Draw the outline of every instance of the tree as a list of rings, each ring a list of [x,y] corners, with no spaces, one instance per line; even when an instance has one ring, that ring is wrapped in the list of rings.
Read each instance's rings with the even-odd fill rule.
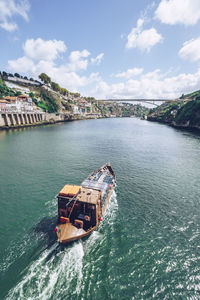
[[[41,80],[42,81],[46,84],[47,84],[51,83],[51,79],[47,74],[43,73],[42,73],[38,76]]]
[[[80,98],[80,93],[73,93],[74,97],[78,98],[79,96]]]
[[[23,94],[19,91],[16,91],[15,94],[15,96],[18,96]]]
[[[182,94],[182,97],[181,95],[180,99],[184,99],[184,96],[186,95]]]
[[[56,82],[51,82],[51,87],[53,90],[58,92],[62,90],[61,89],[59,85],[60,84],[54,83]]]
[[[62,87],[60,91],[61,93],[61,94],[65,96],[69,94],[69,91],[67,89],[63,88]]]
[[[8,75],[4,70],[2,73],[3,77],[7,77]]]
[[[15,73],[14,76],[19,78],[21,76],[17,73]]]
[[[34,97],[34,93],[32,92],[30,92],[29,95],[32,99]]]

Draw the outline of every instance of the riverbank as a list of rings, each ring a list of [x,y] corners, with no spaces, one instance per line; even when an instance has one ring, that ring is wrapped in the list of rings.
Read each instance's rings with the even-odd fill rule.
[[[56,113],[58,114],[50,113],[43,113],[37,116],[36,114],[14,114],[10,113],[8,114],[0,114],[0,130],[6,130],[18,128],[31,127],[46,125],[52,124],[61,123],[72,121],[81,120],[93,119],[102,118],[101,116],[93,115],[82,116],[78,115],[68,114]]]
[[[172,126],[173,127],[188,130],[200,130],[200,100],[198,99],[181,99],[174,101],[165,103],[156,108],[151,110],[147,118],[148,122],[149,121],[157,122]]]

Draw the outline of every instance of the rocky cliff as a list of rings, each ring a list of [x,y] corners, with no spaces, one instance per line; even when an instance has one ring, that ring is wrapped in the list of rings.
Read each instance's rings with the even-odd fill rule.
[[[166,102],[158,107],[151,110],[148,116],[148,120],[152,121],[156,121],[169,124],[176,127],[200,129],[200,91],[196,91],[196,92],[186,95],[182,95],[178,100]]]

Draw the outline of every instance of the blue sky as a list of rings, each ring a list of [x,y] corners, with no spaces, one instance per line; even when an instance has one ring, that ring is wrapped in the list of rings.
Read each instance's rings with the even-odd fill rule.
[[[47,73],[51,78],[62,86],[72,91],[77,91],[86,96],[94,96],[99,99],[108,98],[173,98],[178,97],[183,93],[190,92],[200,88],[200,0],[162,0],[152,1],[142,0],[138,1],[128,0],[44,0],[0,0],[0,43],[1,47],[0,64],[0,71],[17,72],[21,74],[36,78],[42,72]]]

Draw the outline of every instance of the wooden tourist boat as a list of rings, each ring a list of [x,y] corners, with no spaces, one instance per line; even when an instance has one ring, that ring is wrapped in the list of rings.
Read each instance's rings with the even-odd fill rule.
[[[65,244],[85,237],[92,233],[98,226],[105,212],[116,183],[116,179],[115,174],[110,164],[107,163],[99,169],[95,171],[84,180],[80,186],[67,184],[62,188],[57,197],[58,199],[58,221],[55,230],[56,231],[59,243]]]

